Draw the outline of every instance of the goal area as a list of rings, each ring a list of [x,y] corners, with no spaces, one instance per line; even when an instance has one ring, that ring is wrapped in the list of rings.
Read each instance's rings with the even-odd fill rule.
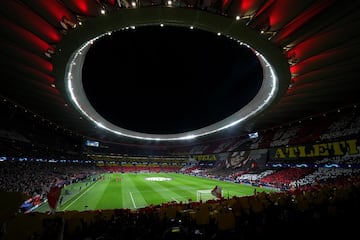
[[[215,196],[211,193],[212,191],[212,189],[208,190],[197,190],[197,201],[201,201],[206,202],[204,201],[210,200],[217,199],[216,196]]]

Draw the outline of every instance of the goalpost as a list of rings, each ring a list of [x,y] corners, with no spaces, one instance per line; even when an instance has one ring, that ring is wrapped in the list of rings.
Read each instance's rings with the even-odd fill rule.
[[[211,192],[212,192],[212,189],[208,190],[197,190],[197,199],[198,203],[200,201],[206,202],[204,201],[216,199],[216,195],[215,197]]]

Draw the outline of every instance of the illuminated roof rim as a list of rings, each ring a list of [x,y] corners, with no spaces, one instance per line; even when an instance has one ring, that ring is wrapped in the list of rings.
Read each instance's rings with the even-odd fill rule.
[[[289,67],[286,60],[279,50],[266,39],[257,32],[247,26],[243,23],[226,17],[193,9],[154,7],[148,8],[130,9],[91,19],[77,28],[72,30],[63,40],[58,49],[56,56],[62,59],[62,64],[60,69],[61,77],[56,79],[57,85],[63,93],[65,92],[68,98],[72,99],[72,103],[78,111],[79,111],[97,126],[109,132],[123,136],[136,139],[164,141],[171,141],[191,139],[217,132],[250,119],[261,112],[274,101],[278,94],[279,82],[279,76],[283,79],[289,80]],[[92,41],[100,36],[104,36],[113,31],[132,26],[161,25],[159,24],[187,27],[191,26],[195,28],[224,35],[240,41],[254,49],[258,56],[264,71],[263,85],[253,100],[248,104],[232,115],[218,122],[197,130],[182,133],[170,134],[152,134],[142,133],[124,129],[109,122],[97,113],[88,100],[83,89],[81,69],[88,49]],[[271,63],[266,59],[271,57]],[[265,80],[271,77],[271,81]]]

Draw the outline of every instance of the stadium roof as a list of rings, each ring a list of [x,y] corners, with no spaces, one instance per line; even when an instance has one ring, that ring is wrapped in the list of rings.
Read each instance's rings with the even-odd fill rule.
[[[164,3],[160,1],[73,0],[53,1],[29,0],[2,0],[0,4],[0,50],[1,96],[56,127],[60,126],[72,133],[92,139],[115,142],[140,142],[144,139],[151,140],[164,140],[187,139],[200,135],[202,140],[212,136],[239,135],[305,119],[315,115],[358,104],[359,100],[360,24],[360,1],[312,0],[295,1],[279,0],[242,0],[206,2],[199,4],[195,1],[174,1]],[[233,48],[227,48],[221,43],[230,40],[253,51],[259,63],[254,69],[262,68],[262,81],[257,93],[238,105],[239,109],[213,122],[208,122],[195,128],[184,126],[177,132],[143,132],[137,128],[131,129],[118,122],[121,117],[131,115],[135,112],[124,113],[126,104],[119,109],[118,105],[127,99],[109,98],[106,103],[120,118],[109,120],[90,98],[90,93],[84,91],[86,81],[82,78],[89,75],[84,72],[92,46],[104,39],[119,33],[122,40],[117,42],[127,54],[120,56],[115,50],[111,58],[104,55],[97,61],[119,63],[119,68],[110,64],[105,80],[98,80],[108,88],[101,89],[106,93],[112,89],[122,87],[119,92],[129,98],[128,92],[135,92],[137,87],[151,91],[138,90],[141,95],[148,92],[159,95],[152,86],[164,86],[166,80],[172,83],[163,90],[180,94],[178,74],[201,76],[202,71],[194,73],[192,69],[210,71],[197,63],[208,60],[198,58],[204,54],[208,58],[222,56],[218,61],[217,77],[222,71],[223,61],[232,66],[231,71],[251,68],[243,63],[234,67]],[[209,103],[219,109],[226,105],[236,103],[236,98],[230,98],[216,106],[217,101],[208,99],[199,105],[195,104],[196,96],[192,92],[199,92],[210,74],[194,89],[180,97],[194,100],[182,102],[188,107],[180,106],[181,101],[171,102],[169,98],[160,98],[159,103],[172,107],[162,108],[156,115],[190,108],[192,104],[203,110],[200,115],[192,115],[182,121],[205,119],[222,112],[215,112],[205,117],[201,117],[208,111],[206,107]],[[124,84],[133,86],[130,90],[117,82],[133,83],[137,78],[126,69],[130,68],[136,72],[151,71],[157,65],[146,66],[140,61],[142,55],[132,59],[130,48],[131,39],[143,39],[132,46],[133,53],[154,49],[146,53],[149,61],[164,63],[179,58],[187,61],[174,63],[174,71],[164,71],[160,63],[158,70],[141,76],[144,81],[138,84]],[[250,75],[239,76],[239,81],[228,93],[217,94],[217,87],[226,80],[220,76],[219,83],[209,80],[214,87],[205,87],[207,94],[201,95],[200,99],[209,95],[224,99],[238,89],[240,93],[237,97],[244,94],[245,85],[256,80],[242,81]],[[179,28],[172,35],[180,41],[165,49],[169,55],[159,51],[162,36],[157,29],[148,30],[147,35],[132,35],[130,33],[143,34],[143,29],[162,28]],[[142,116],[147,117],[152,114],[147,103],[148,95],[144,98],[135,95],[126,103],[138,112],[147,112]],[[191,36],[190,30],[211,33],[224,39],[203,38],[199,41]],[[197,52],[193,49],[185,52],[181,42],[188,48],[193,44],[199,49],[208,40],[213,42],[213,48]],[[193,86],[190,81],[180,87],[181,92]],[[224,55],[214,54],[218,48],[228,52]],[[163,77],[160,84],[156,83],[156,73]],[[152,117],[135,123],[153,122]],[[180,31],[184,28],[190,29],[185,33]],[[250,61],[251,56],[241,56]],[[127,61],[137,66],[125,65]],[[99,71],[104,67],[98,62]],[[101,84],[94,87],[100,91]],[[199,62],[189,61],[194,58]],[[158,123],[161,118],[155,118]]]

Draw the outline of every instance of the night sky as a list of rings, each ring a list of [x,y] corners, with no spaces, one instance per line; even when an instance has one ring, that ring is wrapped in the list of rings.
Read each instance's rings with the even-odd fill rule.
[[[87,54],[83,67],[83,83],[85,91],[90,102],[97,111],[101,115],[110,122],[123,128],[144,133],[161,134],[181,133],[203,127],[216,122],[234,113],[254,98],[262,83],[262,68],[258,60],[251,50],[224,36],[220,36],[206,31],[177,27],[146,26],[133,29],[121,30],[94,43]]]

